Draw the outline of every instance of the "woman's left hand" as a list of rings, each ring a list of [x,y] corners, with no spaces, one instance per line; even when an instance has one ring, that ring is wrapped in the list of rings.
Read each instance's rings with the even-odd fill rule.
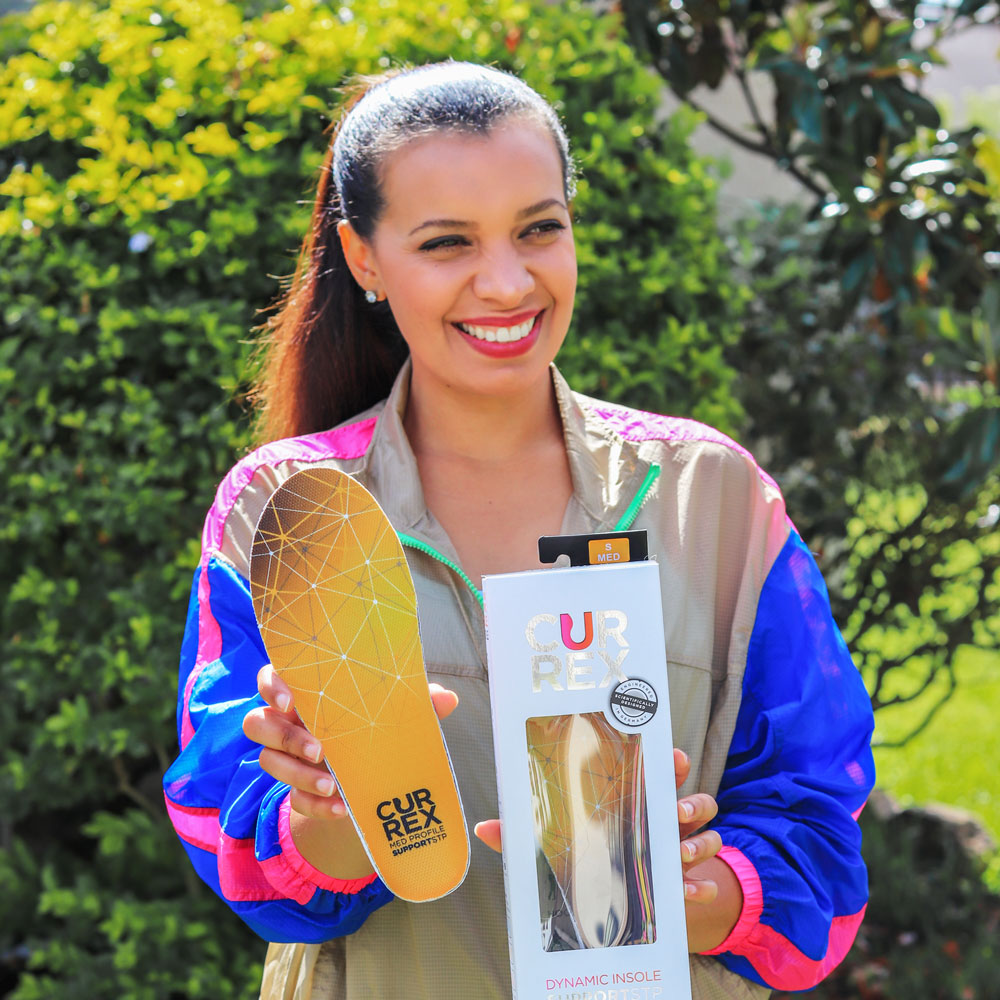
[[[697,870],[698,866],[717,855],[722,845],[720,835],[713,830],[695,833],[716,816],[718,808],[715,798],[705,793],[698,793],[678,799],[678,818],[681,843],[681,858],[684,877],[684,889],[686,902],[707,903],[713,901],[719,892],[716,882]],[[676,787],[680,789],[690,773],[690,760],[684,752],[674,748],[674,760]]]
[[[681,856],[685,877],[685,899],[697,902],[710,902],[718,894],[715,882],[692,870],[696,866],[715,856],[721,847],[721,839],[715,831],[694,833],[714,818],[718,810],[715,800],[706,793],[698,793],[678,800],[678,815],[681,843]],[[501,850],[501,832],[499,820],[487,820],[476,825],[475,834],[488,846],[497,851]],[[674,749],[674,759],[676,787],[680,788],[690,773],[690,760],[682,750]]]

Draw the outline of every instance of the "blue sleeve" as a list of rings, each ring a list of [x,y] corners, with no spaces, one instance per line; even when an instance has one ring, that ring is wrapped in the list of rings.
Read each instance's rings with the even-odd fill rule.
[[[873,718],[869,697],[832,616],[827,591],[814,559],[793,530],[769,573],[762,590],[750,640],[740,708],[718,796],[719,813],[713,825],[725,845],[720,855],[734,870],[744,891],[743,912],[731,935],[714,952],[728,969],[777,990],[805,990],[819,982],[849,951],[867,904],[867,874],[860,852],[861,836],[856,820],[874,783],[874,765],[870,746]]]
[[[251,707],[262,704],[256,689],[256,675],[267,659],[254,615],[247,582],[227,562],[210,557],[196,572],[181,658],[177,722],[180,752],[163,779],[167,811],[198,874],[257,934],[270,941],[317,942],[355,932],[371,912],[394,898],[378,878],[336,880],[314,869],[296,849],[289,828],[288,786],[263,773],[258,762],[260,746],[243,735],[242,720]]]

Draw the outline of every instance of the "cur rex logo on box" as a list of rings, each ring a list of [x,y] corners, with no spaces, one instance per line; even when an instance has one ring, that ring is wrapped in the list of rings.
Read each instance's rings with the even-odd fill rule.
[[[526,623],[525,636],[529,647],[536,652],[529,656],[533,691],[540,692],[543,684],[555,690],[582,690],[608,687],[612,681],[619,682],[627,679],[622,667],[630,648],[625,633],[628,623],[626,614],[619,610],[583,611],[582,623],[575,624],[571,613],[542,613],[534,616]]]

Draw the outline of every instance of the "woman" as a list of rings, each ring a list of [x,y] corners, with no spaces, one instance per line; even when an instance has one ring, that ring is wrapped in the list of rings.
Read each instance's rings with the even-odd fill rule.
[[[271,942],[264,996],[304,997],[510,997],[499,843],[479,584],[483,574],[536,568],[539,535],[608,529],[635,513],[661,566],[676,760],[693,990],[696,998],[766,996],[769,987],[806,989],[845,955],[864,911],[867,887],[855,819],[873,783],[869,702],[834,623],[816,566],[788,521],[776,486],[737,445],[705,426],[614,407],[573,394],[551,365],[569,329],[577,277],[570,211],[574,175],[565,137],[554,111],[525,84],[496,70],[449,62],[380,79],[346,109],[323,170],[298,273],[273,327],[261,395],[266,444],[236,466],[221,486],[206,524],[181,666],[180,755],[165,778],[168,809],[198,871],[249,925]],[[416,905],[392,899],[371,868],[314,742],[297,721],[289,692],[267,665],[246,586],[249,543],[258,514],[277,484],[312,461],[336,466],[355,476],[375,494],[398,532],[417,542],[408,552],[418,598],[427,671],[468,814],[480,837],[463,887],[442,900]]]

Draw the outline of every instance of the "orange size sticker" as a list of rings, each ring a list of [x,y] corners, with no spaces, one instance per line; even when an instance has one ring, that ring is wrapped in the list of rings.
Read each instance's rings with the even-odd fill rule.
[[[618,563],[629,562],[630,551],[628,538],[623,537],[614,539],[598,539],[589,541],[589,564]]]

